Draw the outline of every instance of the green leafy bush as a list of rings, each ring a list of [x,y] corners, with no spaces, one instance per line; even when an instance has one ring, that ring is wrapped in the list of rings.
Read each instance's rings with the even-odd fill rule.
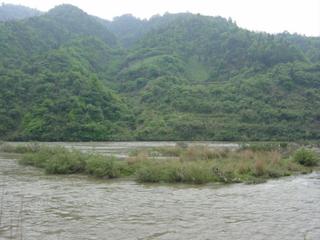
[[[304,148],[301,148],[297,150],[294,155],[294,160],[300,164],[306,166],[314,166],[318,165],[319,161],[319,158],[316,153],[312,150]]]
[[[84,171],[85,167],[85,162],[80,153],[76,152],[63,152],[53,155],[52,157],[48,158],[48,160],[45,165],[45,169],[47,173],[56,174],[65,174],[80,173]]]
[[[90,175],[97,176],[95,177],[114,178],[118,177],[121,175],[120,166],[113,157],[96,156],[94,155],[87,160],[86,168],[86,172]]]

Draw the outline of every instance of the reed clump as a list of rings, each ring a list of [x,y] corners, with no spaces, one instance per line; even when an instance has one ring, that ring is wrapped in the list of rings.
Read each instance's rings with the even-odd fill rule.
[[[152,183],[156,182],[177,183],[184,183],[201,184],[213,181],[213,176],[211,173],[210,165],[206,162],[200,162],[202,163],[194,162],[183,162],[179,160],[174,160],[156,160],[154,161],[148,160],[142,163],[136,172],[136,177],[139,182],[147,182]]]
[[[143,182],[175,182],[201,184],[211,182],[222,182],[226,183],[243,182],[262,182],[266,179],[272,178],[276,178],[297,173],[309,172],[313,170],[297,162],[292,157],[288,157],[286,152],[282,148],[264,147],[254,147],[254,149],[246,148],[241,148],[237,150],[219,149],[211,149],[205,146],[193,146],[187,148],[176,150],[174,156],[179,152],[178,157],[174,159],[160,160],[154,159],[140,160],[140,167],[136,173],[138,181]],[[149,155],[144,149],[144,157]],[[153,148],[152,151],[159,151]],[[163,152],[162,148],[159,152]]]

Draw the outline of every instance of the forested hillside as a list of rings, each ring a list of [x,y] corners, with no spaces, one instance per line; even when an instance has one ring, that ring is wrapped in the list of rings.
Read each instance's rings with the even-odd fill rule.
[[[38,16],[42,14],[40,11],[23,6],[10,4],[6,4],[2,3],[0,7],[0,21],[4,21],[17,20],[23,19],[31,17]]]
[[[155,16],[148,20],[140,20],[130,15],[126,15],[107,21],[91,16],[71,5],[61,5],[40,16],[18,21],[8,21],[0,24],[0,135],[2,139],[19,140],[213,140],[293,140],[320,138],[320,38],[284,33],[275,35],[252,32],[238,27],[235,22],[219,17],[211,17],[186,13]]]

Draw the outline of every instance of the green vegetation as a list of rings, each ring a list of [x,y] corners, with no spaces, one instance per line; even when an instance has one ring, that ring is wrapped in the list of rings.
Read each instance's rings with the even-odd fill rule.
[[[210,167],[210,163],[206,162],[187,162],[183,163],[177,160],[159,161],[155,160],[155,161],[150,160],[144,162],[141,167],[137,170],[136,175],[138,182],[148,182],[153,183],[157,182],[178,183],[187,183],[202,184],[210,182],[214,180]]]
[[[38,151],[30,153],[24,154],[20,161],[21,164],[35,166],[35,167],[44,168],[47,173],[52,174],[64,174],[85,173],[94,176],[104,178],[113,178],[121,176],[123,168],[121,162],[115,160],[114,158],[82,153],[78,151],[73,150],[69,150],[61,147],[41,147]]]
[[[178,147],[164,149],[164,148],[145,150],[141,152],[135,152],[136,159],[144,159],[143,167],[139,168],[137,172],[137,180],[143,182],[166,182],[171,183],[175,182],[201,184],[211,182],[222,182],[227,183],[244,182],[251,183],[259,182],[271,178],[276,178],[284,176],[288,176],[295,173],[306,173],[311,171],[311,169],[295,161],[291,156],[294,151],[286,148],[280,149],[257,150],[257,143],[251,151],[249,148],[230,151],[232,150],[211,149],[201,146],[196,146],[183,149]],[[154,159],[155,152],[158,152],[160,157],[162,155],[176,157],[172,159]]]
[[[90,156],[90,157],[86,163],[86,173],[97,177],[101,177],[114,178],[119,177],[124,174],[121,170],[123,169],[122,166],[121,162],[118,161],[112,157],[108,158],[100,156],[94,155],[92,156]]]
[[[40,11],[23,6],[19,5],[8,4],[2,3],[0,7],[0,21],[6,21],[24,19],[26,18],[38,16],[42,14]]]
[[[85,174],[100,178],[134,177],[139,182],[148,183],[178,183],[203,184],[212,182],[231,183],[245,182],[246,183],[259,183],[271,178],[277,178],[293,174],[304,173],[309,173],[319,165],[318,157],[315,152],[303,148],[295,151],[293,148],[288,148],[261,150],[257,150],[257,143],[253,150],[241,148],[237,150],[219,149],[213,149],[203,146],[157,148],[143,149],[135,151],[131,156],[124,160],[119,160],[113,157],[85,153],[60,147],[52,147],[38,146],[37,148],[25,146],[25,150],[20,161],[21,164],[30,165],[44,169],[48,174],[72,174],[76,173]],[[16,148],[12,147],[9,152],[21,152],[21,147]]]
[[[315,152],[311,150],[304,148],[299,148],[301,149],[297,150],[294,156],[294,160],[300,164],[306,166],[316,166],[318,165],[320,161],[319,156],[317,156]]]
[[[0,22],[0,139],[5,140],[44,141],[162,140],[277,141],[320,140],[320,38],[284,33],[276,35],[252,32],[239,28],[233,21],[218,17],[211,17],[186,13],[155,16],[148,20],[141,20],[129,15],[119,17],[110,22],[91,16],[71,5],[61,5],[41,15],[18,21]]]

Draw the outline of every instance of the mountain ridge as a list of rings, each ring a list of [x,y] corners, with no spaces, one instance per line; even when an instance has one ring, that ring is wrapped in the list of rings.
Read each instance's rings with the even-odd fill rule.
[[[24,19],[41,15],[42,13],[41,11],[20,5],[8,4],[2,3],[0,7],[0,22],[3,21],[21,20]]]

